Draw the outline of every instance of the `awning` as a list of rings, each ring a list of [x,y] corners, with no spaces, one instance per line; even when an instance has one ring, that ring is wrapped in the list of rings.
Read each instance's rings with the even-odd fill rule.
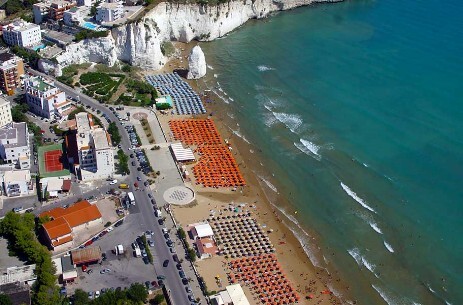
[[[188,149],[183,148],[182,144],[180,143],[175,143],[170,145],[171,149],[177,162],[190,161],[194,161],[195,159],[195,157],[192,150],[188,148]]]

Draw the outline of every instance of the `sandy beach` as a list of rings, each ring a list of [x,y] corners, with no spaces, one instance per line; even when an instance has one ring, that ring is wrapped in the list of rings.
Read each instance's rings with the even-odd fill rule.
[[[220,113],[220,103],[204,103],[209,113],[214,112],[213,118],[220,133],[231,145],[233,154],[246,181],[246,186],[235,191],[224,188],[219,189],[205,188],[194,183],[190,185],[196,192],[196,203],[185,207],[172,207],[177,222],[184,227],[189,224],[205,220],[212,215],[226,214],[230,205],[238,206],[244,204],[243,210],[251,213],[251,217],[255,218],[259,224],[267,230],[270,240],[275,247],[277,259],[281,263],[284,273],[297,291],[301,298],[300,304],[341,304],[338,298],[332,294],[320,293],[329,289],[326,283],[331,282],[337,291],[347,295],[347,286],[334,276],[329,276],[327,272],[313,266],[297,239],[289,229],[283,223],[284,216],[272,206],[253,169],[260,165],[254,154],[250,151],[249,144],[233,134],[227,126],[225,120],[225,115]],[[194,262],[206,282],[209,291],[217,291],[223,289],[228,285],[226,272],[230,272],[227,268],[227,258],[217,255],[212,258]],[[178,51],[177,56],[172,58],[160,73],[169,73],[176,69],[186,68],[188,64],[187,58],[189,51],[197,42],[187,44],[179,43],[174,44]],[[161,115],[159,117],[161,124],[165,131],[169,131],[168,120],[182,118],[181,116]],[[242,286],[251,304],[261,304],[260,299],[246,286]],[[189,81],[190,85],[201,94],[197,81]],[[216,279],[217,275],[222,281],[220,288]],[[309,295],[313,295],[313,299],[308,299]],[[145,74],[152,74],[148,70]],[[187,167],[191,171],[191,164]],[[214,97],[209,96],[213,101]]]

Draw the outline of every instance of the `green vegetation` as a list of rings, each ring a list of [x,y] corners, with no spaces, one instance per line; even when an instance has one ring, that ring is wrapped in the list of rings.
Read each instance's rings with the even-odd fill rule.
[[[147,253],[147,256],[150,263],[153,264],[153,256],[150,250],[149,246],[147,242],[147,239],[145,235],[142,235],[142,241],[144,245],[146,253]]]
[[[56,125],[52,125],[53,130],[54,132],[57,136],[61,136],[64,135],[65,131],[61,130],[58,126],[59,125],[54,124]]]
[[[117,126],[115,122],[111,122],[108,127],[108,133],[110,134],[113,145],[117,145],[121,142],[121,138],[118,127]]]
[[[153,144],[155,141],[148,121],[145,118],[141,120],[141,124],[146,135],[150,144]]]
[[[33,304],[48,305],[60,304],[60,297],[58,292],[58,288],[56,285],[55,268],[51,260],[51,256],[47,248],[39,243],[34,232],[36,227],[34,215],[30,213],[20,214],[8,212],[0,222],[0,235],[8,240],[9,251],[26,260],[30,264],[36,264],[35,274],[37,275],[37,279],[33,287]]]
[[[81,40],[94,38],[107,37],[109,32],[110,31],[98,31],[84,30],[80,30],[75,36],[74,41],[77,42],[81,41]]]
[[[79,69],[87,69],[92,64],[88,63],[85,63],[81,64],[73,64],[66,67],[62,69],[62,76],[57,77],[57,80],[68,85],[72,87],[74,86],[74,76],[78,75]]]
[[[26,103],[22,102],[22,103],[16,105],[12,107],[11,111],[13,120],[15,122],[26,122],[29,130],[31,132],[34,134],[34,139],[35,143],[41,144],[43,139],[43,138],[40,127],[39,127],[32,122],[31,123],[25,113],[29,111],[29,107]]]
[[[27,0],[21,1],[13,0],[9,0],[1,7],[5,10],[7,15],[17,14],[18,13],[22,13],[22,15],[29,14],[31,13],[32,8],[33,4],[37,3],[39,1],[35,0]]]
[[[161,46],[161,51],[163,55],[169,57],[171,55],[175,52],[175,48],[171,42],[169,41],[165,41]]]
[[[196,253],[194,249],[190,247],[189,243],[187,242],[186,235],[185,231],[180,227],[177,231],[177,233],[181,240],[184,245],[187,249],[188,258],[193,262],[195,262],[196,258]]]
[[[9,296],[8,296],[4,294],[0,294],[0,305],[13,305],[12,301]]]
[[[156,89],[152,86],[145,82],[131,79],[129,79],[125,84],[126,92],[119,97],[119,102],[125,105],[136,106],[150,106],[154,104],[155,100],[158,96]]]
[[[157,294],[150,302],[150,304],[155,305],[159,305],[163,303],[165,299],[164,295],[162,294]]]
[[[23,48],[19,46],[15,45],[16,46],[11,46],[10,49],[13,53],[20,57],[24,59],[24,61],[30,64],[32,68],[37,68],[37,64],[39,59],[41,58],[39,54],[35,51],[30,51]]]
[[[117,152],[117,158],[119,161],[118,166],[117,164],[118,173],[123,175],[127,175],[131,173],[130,172],[128,164],[128,156],[124,153],[122,149],[119,149]]]
[[[109,290],[101,294],[100,297],[93,300],[90,300],[87,293],[80,289],[76,289],[73,298],[73,305],[112,305],[116,304],[125,305],[139,305],[144,304],[148,296],[148,292],[146,288],[143,284],[137,283],[133,283],[129,288],[123,289]]]
[[[83,87],[83,93],[91,97],[98,99],[103,102],[109,101],[112,96],[117,90],[119,86],[125,79],[125,75],[121,74],[109,74],[97,72],[88,72],[80,75],[80,83]]]

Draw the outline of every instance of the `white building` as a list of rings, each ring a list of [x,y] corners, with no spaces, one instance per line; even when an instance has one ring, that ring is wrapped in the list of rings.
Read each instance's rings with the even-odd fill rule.
[[[42,40],[40,27],[38,25],[26,22],[22,20],[18,20],[2,27],[3,38],[6,43],[10,45],[16,45],[27,48],[36,46],[41,44],[41,40]]]
[[[74,7],[64,12],[63,19],[64,23],[69,26],[78,25],[83,22],[84,22],[84,18],[88,16],[90,12],[90,7],[84,6],[80,6],[82,7]]]
[[[85,6],[90,7],[96,3],[96,0],[77,0],[77,5],[80,6]]]
[[[218,293],[209,297],[210,303],[213,305],[250,305],[250,304],[240,284],[236,284],[232,285],[226,286],[226,290],[218,292]]]
[[[30,168],[30,146],[28,130],[26,122],[14,123],[14,122],[5,126],[0,129],[0,157],[3,161],[3,162],[15,165],[17,168],[26,169]]]
[[[77,130],[76,139],[77,145],[76,145],[79,164],[76,169],[82,181],[97,179],[102,179],[110,177],[114,174],[115,169],[114,160],[114,153],[109,134],[103,128],[94,125],[92,116],[87,113],[84,112],[76,114],[76,126]]]
[[[101,23],[106,22],[112,22],[119,19],[123,17],[124,12],[122,4],[118,2],[114,3],[101,3],[97,8],[96,20]]]
[[[63,117],[69,114],[68,112],[74,107],[71,102],[66,100],[65,93],[55,86],[53,81],[42,78],[43,77],[36,76],[25,80],[26,100],[30,108],[30,111],[42,117],[49,118],[54,117]]]
[[[12,123],[11,105],[9,101],[1,97],[0,98],[0,128],[1,128],[8,124]]]
[[[33,193],[33,182],[31,179],[30,170],[23,170],[15,171],[11,170],[11,171],[0,172],[0,181],[2,184],[3,194],[9,197],[17,196],[28,195]]]

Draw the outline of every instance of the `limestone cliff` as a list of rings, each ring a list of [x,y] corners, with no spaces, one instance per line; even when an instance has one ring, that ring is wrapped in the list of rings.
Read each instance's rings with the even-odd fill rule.
[[[206,75],[207,66],[206,63],[205,56],[200,46],[195,46],[191,51],[189,55],[188,62],[189,63],[188,68],[188,72],[187,79],[198,79]]]
[[[86,40],[68,46],[66,51],[57,57],[58,64],[62,67],[73,63],[94,62],[103,63],[113,66],[118,60],[149,69],[159,69],[165,64],[166,60],[161,50],[161,46],[164,41],[173,40],[188,42],[194,39],[208,41],[221,37],[245,23],[249,19],[266,17],[272,12],[289,9],[318,2],[334,2],[342,0],[247,0],[240,1],[236,0],[215,6],[209,6],[197,4],[178,4],[162,2],[150,11],[139,21],[112,29],[109,37]]]

